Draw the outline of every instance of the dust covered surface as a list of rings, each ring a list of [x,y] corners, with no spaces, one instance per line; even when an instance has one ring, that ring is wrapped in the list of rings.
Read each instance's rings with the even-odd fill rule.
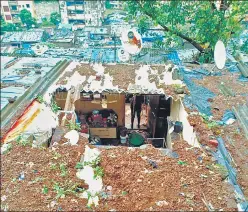
[[[136,65],[124,65],[126,66],[120,65],[105,65],[105,69],[104,72],[105,74],[109,73],[109,75],[113,77],[113,85],[116,86],[117,84],[120,89],[124,89],[126,90],[129,84],[135,84],[135,79],[136,75],[135,70],[139,69],[140,66]]]
[[[100,195],[100,202],[97,208],[87,208],[87,199],[79,198],[75,188],[87,188],[83,180],[76,179],[76,165],[84,151],[85,147],[88,143],[87,139],[81,138],[77,146],[62,145],[66,142],[63,138],[54,150],[46,148],[33,148],[29,146],[23,146],[14,142],[12,144],[12,149],[7,153],[1,156],[2,161],[1,174],[1,196],[5,198],[1,205],[11,211],[85,211],[94,209],[97,211],[107,211],[113,209],[118,211],[151,210],[208,210],[202,200],[204,194],[206,198],[206,201],[211,203],[215,209],[234,210],[233,206],[228,205],[228,202],[234,201],[227,183],[222,181],[221,174],[214,168],[210,168],[213,163],[210,156],[202,156],[203,152],[199,149],[189,147],[185,141],[176,141],[173,146],[174,150],[178,153],[179,158],[170,158],[161,154],[160,150],[148,145],[147,149],[121,147],[113,148],[100,148],[101,154],[101,161],[100,166],[104,169],[103,183],[105,193],[107,186],[112,188],[108,190],[108,195],[104,197]],[[55,198],[62,193],[55,190],[56,184],[65,192],[65,198]],[[153,168],[147,160],[149,159],[156,163],[157,168]],[[17,179],[23,171],[24,179]],[[65,171],[61,167],[63,163],[66,166]],[[202,162],[196,158],[202,157]]]

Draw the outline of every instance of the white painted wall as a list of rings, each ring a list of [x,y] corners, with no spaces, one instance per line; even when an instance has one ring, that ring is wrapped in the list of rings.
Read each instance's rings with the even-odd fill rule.
[[[195,133],[193,127],[192,127],[187,119],[188,115],[184,107],[181,99],[177,100],[172,100],[171,109],[171,115],[172,121],[179,121],[183,123],[183,133],[182,131],[183,139],[186,141],[192,146],[196,147],[200,147],[200,145],[198,141]]]

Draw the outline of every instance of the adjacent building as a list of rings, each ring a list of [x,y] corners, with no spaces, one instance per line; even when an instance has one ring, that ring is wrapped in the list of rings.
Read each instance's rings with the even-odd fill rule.
[[[35,4],[35,9],[36,17],[38,22],[42,22],[42,19],[47,18],[45,19],[50,20],[50,17],[52,13],[57,12],[55,13],[60,13],[59,5],[59,1],[36,1]]]
[[[25,9],[31,12],[32,16],[34,17],[36,16],[35,12],[34,1],[32,0],[26,1],[20,0],[22,1],[13,0],[3,1],[1,0],[0,5],[1,3],[1,15],[4,19],[6,22],[15,24],[17,23],[21,23],[19,16],[21,10]]]
[[[12,32],[6,32],[3,36],[2,41],[1,39],[1,44],[5,46],[11,46],[28,48],[33,44],[39,43],[47,40],[49,36],[44,29],[32,29],[28,31]]]
[[[124,8],[125,2],[124,1],[116,0],[108,0],[109,2],[109,4],[112,9],[116,9],[123,10]]]
[[[105,4],[103,0],[93,0],[95,1],[90,0],[84,1],[86,0],[67,0],[65,1],[60,1],[59,0],[62,23],[65,24],[72,24],[78,28],[83,28],[86,26],[101,26],[103,21],[105,8]]]

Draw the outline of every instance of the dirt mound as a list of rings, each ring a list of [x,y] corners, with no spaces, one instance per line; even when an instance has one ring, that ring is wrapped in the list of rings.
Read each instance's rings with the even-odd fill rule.
[[[152,147],[148,145],[145,149],[121,147],[111,148],[101,148],[101,166],[104,170],[103,185],[109,189],[104,192],[100,194],[100,204],[95,210],[137,210],[205,210],[207,209],[202,200],[204,193],[206,200],[212,204],[214,208],[228,210],[227,201],[230,198],[228,189],[222,181],[220,173],[213,169],[208,168],[212,165],[211,158],[202,156],[200,149],[191,148],[183,141],[179,141],[174,143],[173,149],[178,153],[179,158],[171,158],[162,154],[160,150]],[[36,149],[31,147],[13,143],[10,151],[2,156],[1,180],[2,186],[2,208],[7,208],[12,211],[13,210],[49,211],[53,210],[74,211],[85,211],[90,209],[86,208],[87,199],[78,198],[78,190],[87,188],[83,181],[76,178],[77,169],[75,167],[80,160],[82,154],[88,141],[81,138],[77,146],[62,145],[66,141],[62,140],[56,149]],[[108,194],[103,196],[108,190]]]

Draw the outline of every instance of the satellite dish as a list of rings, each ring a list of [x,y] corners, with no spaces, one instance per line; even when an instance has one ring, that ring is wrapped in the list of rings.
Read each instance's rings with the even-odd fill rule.
[[[122,48],[118,50],[118,57],[120,61],[125,62],[129,60],[130,56],[131,55],[127,52]]]
[[[47,45],[35,44],[37,45],[32,46],[31,48],[34,52],[36,55],[42,55],[43,54],[49,49]]]
[[[214,58],[215,64],[218,69],[223,69],[225,65],[226,59],[226,50],[225,46],[223,42],[219,40],[216,44],[215,46],[214,53]]]
[[[128,53],[133,55],[137,54],[141,51],[142,47],[142,40],[141,36],[137,31],[133,29],[128,29],[130,30],[124,30],[121,37],[122,46],[124,50]]]

